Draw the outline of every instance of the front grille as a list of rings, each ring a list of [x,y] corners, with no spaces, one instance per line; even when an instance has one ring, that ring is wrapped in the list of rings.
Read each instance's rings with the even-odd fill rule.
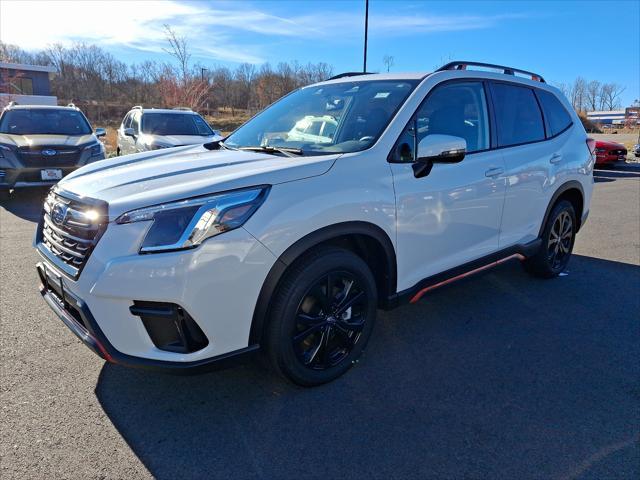
[[[79,274],[107,225],[107,216],[106,203],[97,201],[84,199],[73,199],[60,195],[56,190],[52,190],[45,200],[43,217],[38,234],[38,243],[58,260],[58,264],[67,273],[75,277]]]
[[[76,165],[80,158],[81,154],[81,150],[76,147],[54,146],[40,146],[38,147],[23,147],[19,148],[19,156],[26,167],[44,167],[42,168],[61,166],[71,166]],[[56,153],[52,155],[46,155],[42,153],[46,151]]]

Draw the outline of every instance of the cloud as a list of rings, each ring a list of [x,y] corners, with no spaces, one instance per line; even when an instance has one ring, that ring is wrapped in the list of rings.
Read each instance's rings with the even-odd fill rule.
[[[180,2],[173,0],[156,0],[117,2],[103,0],[81,1],[65,1],[1,0],[0,5],[0,40],[31,50],[41,49],[53,43],[69,44],[75,41],[83,41],[104,46],[118,46],[146,52],[160,53],[166,42],[162,26],[169,23],[178,34],[186,37],[194,55],[203,59],[233,62],[263,63],[270,47],[274,42],[291,39],[320,41],[344,45],[362,36],[362,13],[343,9],[336,11],[323,10],[317,13],[281,16],[261,10],[249,3],[231,2]],[[399,13],[370,15],[370,31],[379,36],[396,37],[426,33],[490,28],[504,21],[518,17],[518,15],[432,15],[414,9],[413,14]],[[296,6],[293,2],[286,5]]]
[[[194,53],[200,55],[223,61],[259,63],[264,61],[245,46],[235,45],[228,36],[215,30],[204,30],[208,23],[201,19],[208,14],[208,10],[197,5],[161,0],[118,2],[101,0],[83,1],[29,1],[1,0],[0,5],[0,40],[17,45],[28,50],[41,49],[55,43],[69,44],[75,41],[83,41],[103,46],[121,46],[149,52],[162,52],[162,47],[167,46],[162,24],[169,24],[181,35],[187,36]]]

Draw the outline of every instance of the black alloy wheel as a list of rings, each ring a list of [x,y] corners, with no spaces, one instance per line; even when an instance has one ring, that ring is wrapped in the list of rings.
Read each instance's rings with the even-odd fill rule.
[[[345,271],[332,271],[316,281],[303,297],[298,307],[292,341],[297,356],[300,362],[308,368],[322,370],[336,366],[347,357],[359,340],[366,321],[368,297],[353,275]]]
[[[375,280],[371,271],[363,259],[351,251],[331,246],[317,248],[296,261],[289,269],[275,292],[266,333],[266,350],[276,370],[291,381],[304,386],[313,386],[328,382],[340,376],[355,364],[363,352],[374,327],[377,307],[377,293]]]
[[[542,244],[538,252],[523,263],[526,270],[533,275],[544,278],[551,278],[556,276],[566,269],[572,253],[577,229],[576,216],[573,205],[565,200],[561,200],[554,207],[549,215],[541,236]]]

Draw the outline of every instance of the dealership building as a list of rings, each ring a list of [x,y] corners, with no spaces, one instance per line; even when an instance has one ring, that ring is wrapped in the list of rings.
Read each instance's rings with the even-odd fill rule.
[[[604,125],[618,125],[622,126],[627,124],[636,125],[640,123],[640,107],[629,107],[623,110],[597,111],[587,112],[587,119],[597,124]]]
[[[48,66],[30,65],[0,62],[0,108],[13,101],[19,104],[36,105],[57,105],[57,98],[51,95],[51,88],[50,83],[52,78],[56,71],[54,67]]]

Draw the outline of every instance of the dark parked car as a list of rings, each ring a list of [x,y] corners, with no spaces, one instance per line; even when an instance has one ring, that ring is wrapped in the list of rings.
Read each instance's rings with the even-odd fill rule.
[[[93,130],[85,115],[76,107],[72,105],[66,107],[50,106],[34,106],[10,104],[0,114],[0,196],[7,196],[11,189],[26,187],[53,185],[66,175],[83,165],[105,158],[105,147],[97,138],[106,135],[105,129]]]

